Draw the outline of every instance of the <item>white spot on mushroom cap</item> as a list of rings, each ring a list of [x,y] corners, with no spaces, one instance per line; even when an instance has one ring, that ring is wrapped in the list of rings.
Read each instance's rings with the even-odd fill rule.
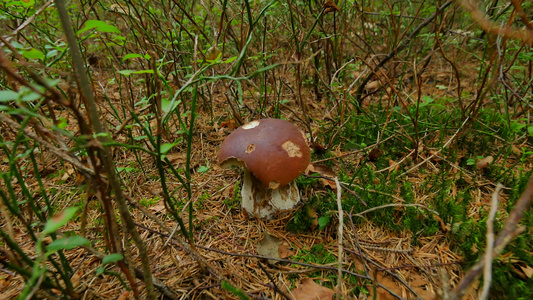
[[[302,157],[302,153],[299,146],[290,140],[286,140],[288,141],[283,142],[282,147],[287,153],[289,156],[290,157]]]
[[[242,126],[242,128],[248,130],[246,129],[251,129],[256,127],[258,126],[260,122],[256,120],[254,121],[252,121]]]
[[[246,149],[245,151],[246,153],[250,153],[254,151],[255,149],[255,144],[249,144]]]

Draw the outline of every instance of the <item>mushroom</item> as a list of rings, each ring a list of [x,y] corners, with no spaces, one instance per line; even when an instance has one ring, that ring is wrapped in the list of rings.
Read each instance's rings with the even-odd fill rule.
[[[292,209],[301,200],[296,184],[293,180],[303,173],[309,164],[311,154],[304,135],[296,126],[287,121],[269,118],[252,121],[238,128],[225,139],[221,147],[218,157],[218,162],[224,169],[233,166],[245,166],[245,171],[241,193],[242,197],[242,209],[251,217],[270,218],[279,211]]]

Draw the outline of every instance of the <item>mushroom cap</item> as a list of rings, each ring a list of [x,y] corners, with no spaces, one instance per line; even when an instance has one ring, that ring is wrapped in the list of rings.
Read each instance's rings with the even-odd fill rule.
[[[289,183],[305,171],[310,161],[311,154],[305,138],[302,132],[297,127],[288,121],[268,118],[252,121],[238,128],[225,139],[221,147],[218,157],[218,163],[223,167],[228,167],[234,165],[243,165],[267,187],[274,189]]]

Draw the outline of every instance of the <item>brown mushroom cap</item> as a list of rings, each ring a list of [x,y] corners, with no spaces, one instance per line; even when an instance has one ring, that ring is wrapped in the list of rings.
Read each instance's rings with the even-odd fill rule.
[[[257,177],[264,185],[273,189],[283,186],[289,183],[305,171],[310,161],[310,151],[303,134],[298,127],[287,121],[269,118],[253,121],[238,128],[225,139],[221,147],[218,157],[219,164],[225,167],[244,163],[245,167]]]

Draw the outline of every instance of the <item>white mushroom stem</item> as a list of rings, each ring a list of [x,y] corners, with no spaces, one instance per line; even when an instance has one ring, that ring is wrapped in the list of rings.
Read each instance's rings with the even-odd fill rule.
[[[262,182],[247,170],[245,170],[243,185],[241,192],[242,198],[243,199],[242,206],[243,210],[251,217],[265,218],[269,219],[280,211],[293,209],[300,200],[299,192],[296,185],[295,181],[293,181],[287,185],[275,189],[271,189],[263,185]]]

